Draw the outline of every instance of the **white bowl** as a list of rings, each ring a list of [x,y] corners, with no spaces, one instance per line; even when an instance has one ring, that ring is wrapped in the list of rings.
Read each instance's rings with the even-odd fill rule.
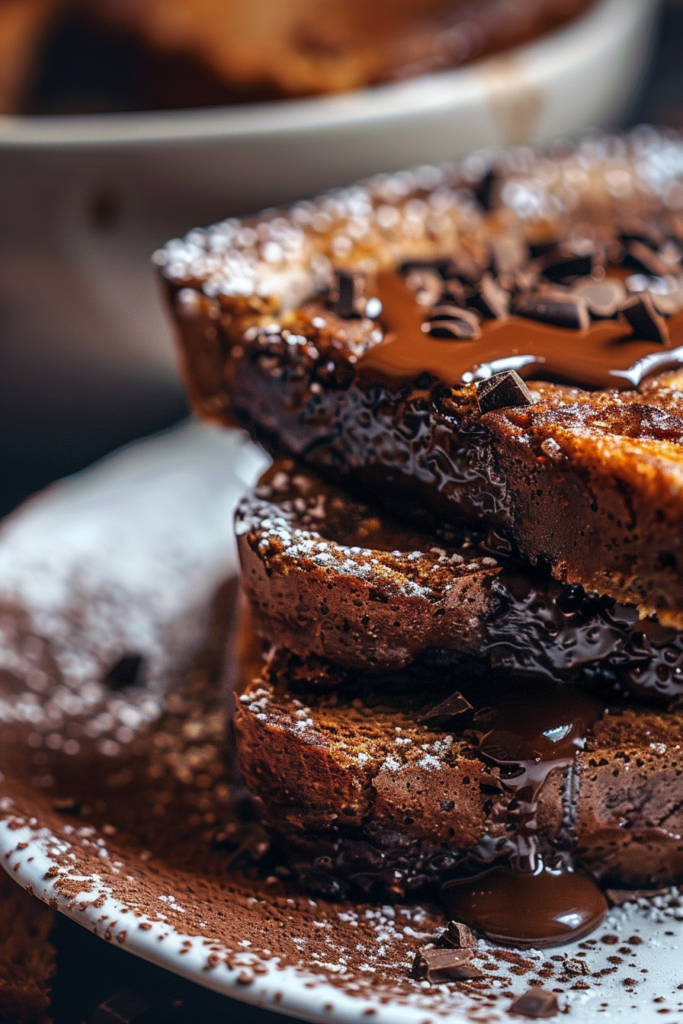
[[[43,418],[74,417],[93,424],[105,417],[123,423],[139,415],[143,405],[152,417],[180,401],[172,341],[149,263],[150,252],[169,237],[223,217],[291,200],[380,171],[456,158],[471,150],[576,133],[589,125],[611,126],[624,114],[640,82],[650,47],[658,0],[599,0],[588,12],[563,29],[530,44],[458,69],[341,96],[195,111],[68,117],[0,118],[0,312],[3,339],[0,402],[15,422],[41,411]]]

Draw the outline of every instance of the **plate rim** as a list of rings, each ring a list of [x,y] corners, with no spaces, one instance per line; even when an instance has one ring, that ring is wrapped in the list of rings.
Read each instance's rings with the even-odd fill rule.
[[[71,901],[59,892],[51,872],[57,865],[44,847],[50,844],[64,851],[68,846],[45,826],[38,826],[37,819],[14,814],[12,797],[2,797],[0,803],[0,862],[8,875],[30,893],[104,941],[115,942],[125,951],[203,987],[239,1001],[314,1024],[362,1024],[372,1017],[374,1024],[415,1024],[426,1021],[430,1011],[416,1005],[382,1002],[379,996],[351,995],[330,984],[323,974],[298,969],[288,965],[254,975],[251,983],[240,982],[240,973],[250,968],[247,963],[231,968],[221,961],[213,969],[206,966],[207,951],[199,950],[199,936],[183,935],[174,927],[125,909],[120,901],[110,896],[103,899],[86,889]],[[448,1016],[452,1024],[472,1024],[467,1011],[454,1006]],[[221,943],[206,936],[212,950]],[[193,943],[189,953],[182,943],[188,940]],[[105,914],[110,923],[103,929],[101,920]],[[84,884],[98,876],[83,876]],[[140,929],[140,923],[148,924],[150,928]]]

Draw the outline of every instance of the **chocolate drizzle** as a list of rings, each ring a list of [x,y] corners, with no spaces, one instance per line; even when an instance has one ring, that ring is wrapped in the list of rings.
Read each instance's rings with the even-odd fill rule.
[[[539,847],[537,815],[540,791],[553,770],[571,767],[577,752],[583,748],[589,728],[603,715],[602,705],[589,696],[566,688],[537,690],[533,688],[520,699],[506,700],[475,714],[472,727],[481,757],[500,768],[500,782],[511,797],[508,809],[509,824],[514,830],[511,866],[498,866],[472,880],[447,882],[443,888],[443,899],[450,915],[479,930],[496,941],[516,945],[550,945],[578,937],[597,927],[607,908],[606,900],[594,880],[573,871],[570,863],[562,855],[545,862]]]
[[[582,329],[554,326],[552,322],[540,323],[537,318],[551,319],[551,311],[557,322],[570,322],[578,327],[582,322],[576,300],[569,297],[563,304],[553,294],[546,300],[536,297],[525,300],[530,319],[517,315],[481,320],[480,335],[469,340],[461,334],[449,343],[444,337],[434,338],[423,330],[424,311],[401,275],[395,272],[383,272],[378,275],[376,291],[383,308],[382,319],[386,332],[385,341],[368,350],[358,364],[359,372],[373,379],[413,379],[424,373],[432,374],[443,382],[454,385],[480,380],[503,370],[513,369],[527,379],[562,380],[586,387],[624,389],[634,388],[649,376],[683,364],[683,313],[676,314],[666,323],[654,312],[650,318],[641,313],[642,304],[638,305],[638,317],[628,309],[630,320],[598,319]],[[671,348],[664,348],[665,338],[663,332],[668,329]],[[647,330],[641,328],[647,318]]]

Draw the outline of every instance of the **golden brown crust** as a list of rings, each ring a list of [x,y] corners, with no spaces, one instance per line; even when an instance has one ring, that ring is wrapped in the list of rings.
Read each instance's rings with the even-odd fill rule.
[[[230,221],[171,243],[156,258],[165,278],[177,322],[190,398],[198,414],[218,422],[240,422],[276,449],[293,452],[326,474],[439,521],[472,522],[504,529],[529,560],[549,560],[557,577],[637,606],[680,628],[683,624],[683,501],[681,463],[683,420],[680,371],[643,383],[639,391],[587,391],[549,383],[531,384],[536,403],[531,409],[480,414],[473,385],[456,387],[423,374],[409,379],[367,379],[362,359],[383,342],[382,324],[370,319],[343,320],[322,299],[335,267],[362,268],[369,273],[409,261],[454,256],[486,265],[498,241],[537,248],[589,228],[610,247],[616,231],[650,231],[669,239],[683,238],[683,221],[674,207],[683,144],[676,135],[642,131],[623,138],[589,141],[549,163],[529,152],[503,154],[492,167],[482,156],[450,169],[428,168],[380,179],[248,222]]]

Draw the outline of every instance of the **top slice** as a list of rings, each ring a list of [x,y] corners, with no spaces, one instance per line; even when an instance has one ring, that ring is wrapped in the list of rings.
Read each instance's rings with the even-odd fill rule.
[[[221,423],[241,423],[271,447],[293,452],[328,474],[373,493],[398,511],[421,518],[481,524],[534,561],[547,560],[558,578],[639,606],[678,627],[683,627],[683,274],[683,143],[679,136],[642,129],[627,137],[592,138],[550,157],[525,150],[471,157],[458,168],[424,168],[381,178],[246,221],[233,219],[172,242],[156,254],[179,330],[188,390],[196,412]]]

